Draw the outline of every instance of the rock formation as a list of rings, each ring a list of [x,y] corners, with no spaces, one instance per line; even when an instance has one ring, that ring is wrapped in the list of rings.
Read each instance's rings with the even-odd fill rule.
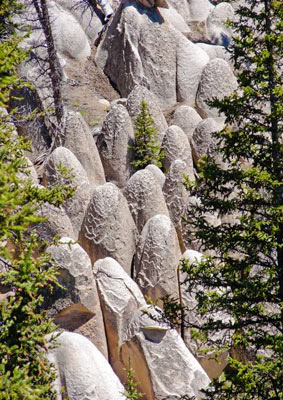
[[[64,287],[64,291],[59,289],[53,298],[52,311],[53,309],[55,323],[66,330],[81,333],[94,343],[104,356],[108,359],[108,352],[101,309],[95,281],[92,272],[92,267],[90,259],[84,250],[70,238],[64,237],[59,240],[59,245],[49,246],[48,251],[59,268],[59,283]]]
[[[171,295],[175,298],[179,297],[178,288],[178,277],[177,271],[180,255],[180,251],[178,239],[173,225],[169,217],[165,215],[156,215],[147,221],[142,231],[135,256],[134,273],[134,278],[141,290],[144,296],[148,297],[162,305],[161,298],[167,295]]]
[[[113,104],[110,109],[103,124],[100,134],[97,140],[97,145],[100,152],[105,173],[107,180],[117,184],[119,187],[123,188],[134,171],[131,162],[133,159],[133,152],[128,146],[133,146],[134,136],[132,122],[130,117],[125,107],[119,104]]]
[[[84,399],[91,400],[125,400],[126,398],[123,394],[125,390],[123,386],[104,357],[94,345],[87,339],[81,335],[69,332],[64,332],[56,339],[57,347],[49,354],[49,359],[55,366],[59,374],[55,383],[55,388],[58,394],[57,399],[61,400],[65,397],[64,392],[69,399],[78,400]]]
[[[12,101],[11,107],[20,105],[19,116],[37,109],[43,112],[32,122],[14,117],[16,134],[28,137],[32,144],[27,161],[30,175],[22,174],[22,180],[31,179],[33,185],[53,186],[66,181],[62,169],[68,170],[75,191],[74,196],[58,208],[44,202],[38,210],[39,215],[49,218],[36,227],[39,236],[49,241],[56,235],[61,243],[48,247],[59,268],[59,281],[66,290],[56,289],[46,307],[63,333],[57,338],[58,346],[48,354],[57,369],[56,388],[59,400],[64,398],[63,389],[70,400],[125,400],[126,369],[132,366],[138,390],[144,393],[143,400],[181,400],[184,395],[200,397],[200,390],[209,384],[209,378],[218,377],[227,363],[225,354],[221,355],[219,364],[207,357],[200,357],[189,330],[185,330],[184,341],[178,332],[159,320],[159,309],[147,305],[144,295],[162,307],[161,296],[171,295],[182,300],[186,306],[194,306],[196,300],[182,289],[179,262],[181,258],[200,259],[199,244],[187,235],[184,220],[188,206],[200,200],[183,187],[184,174],[193,180],[198,172],[197,164],[203,154],[217,155],[217,147],[211,134],[224,127],[224,118],[206,102],[215,98],[221,98],[238,88],[228,47],[232,34],[224,24],[226,17],[234,18],[233,7],[224,1],[215,6],[208,0],[112,0],[114,15],[99,34],[104,16],[96,3],[77,0],[49,0],[48,4],[62,83],[63,117],[60,124],[53,116],[54,101],[50,74],[42,72],[42,66],[48,71],[46,44],[38,20],[31,36],[24,41],[24,46],[32,49],[31,57],[18,69],[22,78],[32,82],[35,87],[22,89]],[[158,131],[158,140],[165,153],[162,169],[151,165],[135,173],[131,164],[133,157],[130,147],[134,142],[135,119],[144,99]],[[219,216],[207,214],[210,224],[221,224]],[[88,105],[87,111],[77,107],[81,102]],[[27,16],[34,17],[34,10],[29,6]],[[96,50],[93,45],[98,37],[102,39]]]
[[[144,169],[137,172],[131,177],[127,184],[125,191],[125,196],[127,200],[133,217],[139,232],[141,232],[146,222],[153,216],[157,214],[163,214],[169,216],[169,213],[163,196],[161,187],[156,181],[153,175],[148,169]]]
[[[125,198],[119,189],[113,183],[106,183],[106,184],[95,188],[86,211],[81,232],[79,238],[81,245],[85,248],[93,262],[99,259],[107,256],[111,256],[120,263],[128,274],[131,275],[131,266],[136,244],[136,227]]]

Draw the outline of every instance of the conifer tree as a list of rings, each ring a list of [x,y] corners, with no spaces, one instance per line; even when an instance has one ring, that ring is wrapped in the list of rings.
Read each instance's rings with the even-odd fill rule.
[[[149,164],[153,164],[160,168],[162,167],[162,159],[164,158],[164,154],[161,149],[161,147],[158,142],[158,133],[154,125],[154,122],[151,116],[147,105],[145,101],[141,101],[141,112],[137,115],[135,123],[135,142],[134,146],[130,146],[134,151],[135,157],[131,164],[135,167],[136,170],[143,169]]]
[[[229,364],[220,379],[216,380],[206,394],[206,398],[221,400],[283,400],[283,394],[283,142],[283,77],[283,2],[274,0],[247,0],[239,2],[236,12],[236,20],[231,25],[234,31],[232,50],[239,89],[230,96],[220,100],[215,100],[210,104],[226,115],[226,129],[214,134],[219,152],[217,159],[205,155],[198,164],[199,173],[195,183],[187,182],[188,191],[199,199],[188,211],[187,222],[190,237],[198,240],[200,251],[207,254],[200,263],[182,263],[187,275],[185,282],[186,288],[196,298],[200,324],[193,323],[188,308],[185,320],[186,326],[193,328],[217,351],[229,351]],[[207,213],[216,214],[223,222],[217,226],[212,226],[207,218]],[[175,314],[178,307],[175,303]]]
[[[54,330],[52,322],[41,308],[43,301],[43,293],[50,293],[57,280],[56,275],[56,267],[44,251],[45,246],[36,233],[36,225],[42,221],[37,212],[38,208],[44,201],[58,206],[69,196],[73,193],[73,189],[68,185],[56,186],[50,190],[32,185],[31,180],[21,178],[27,171],[27,164],[23,153],[30,149],[29,143],[23,138],[17,136],[13,130],[9,116],[4,110],[8,104],[11,90],[18,87],[20,82],[16,69],[25,58],[27,53],[19,47],[21,40],[16,33],[13,16],[21,10],[22,6],[16,1],[4,1],[0,5],[0,31],[1,35],[0,54],[0,86],[1,90],[0,101],[0,175],[0,400],[21,400],[56,399],[56,394],[52,388],[55,375],[45,356],[48,349],[46,335]]]

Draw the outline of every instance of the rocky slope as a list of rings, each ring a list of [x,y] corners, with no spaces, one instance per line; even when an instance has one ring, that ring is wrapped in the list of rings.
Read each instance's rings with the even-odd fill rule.
[[[145,299],[148,295],[162,307],[160,297],[169,294],[180,297],[178,263],[183,256],[195,258],[200,256],[185,235],[182,219],[188,202],[194,201],[182,187],[183,173],[194,179],[194,164],[205,152],[216,151],[210,134],[223,126],[224,118],[206,104],[207,100],[231,93],[237,86],[227,50],[231,33],[223,24],[227,17],[233,18],[233,7],[224,1],[217,5],[207,0],[167,0],[168,8],[154,8],[154,0],[112,2],[116,11],[97,49],[94,45],[102,25],[94,9],[86,0],[49,0],[49,9],[56,46],[61,65],[65,107],[59,138],[51,152],[52,133],[47,121],[18,126],[18,134],[30,136],[34,152],[28,155],[35,168],[31,165],[34,184],[52,185],[58,175],[58,163],[72,170],[76,195],[60,208],[47,206],[41,212],[50,219],[38,228],[42,236],[48,239],[57,234],[63,245],[48,248],[61,270],[60,280],[67,290],[56,293],[50,307],[56,323],[65,331],[58,339],[60,345],[50,355],[58,370],[57,388],[58,399],[62,399],[62,386],[70,400],[112,400],[124,398],[125,369],[132,365],[139,388],[147,400],[181,399],[185,395],[200,397],[199,390],[208,385],[211,377],[219,376],[225,364],[225,358],[218,364],[208,358],[198,358],[195,345],[187,331],[183,340],[178,332],[150,318],[144,311],[149,309]],[[146,101],[155,123],[165,156],[166,177],[156,166],[151,165],[135,173],[132,166],[133,153],[128,147],[133,143],[134,121],[142,100]],[[33,47],[34,57],[21,68],[21,75],[34,83],[35,89],[25,94],[24,109],[49,108],[51,96],[48,77],[42,74],[34,60],[41,50],[35,45],[42,40],[42,34],[36,29],[26,44]],[[213,215],[210,223],[220,223]],[[38,166],[38,158],[45,161]]]

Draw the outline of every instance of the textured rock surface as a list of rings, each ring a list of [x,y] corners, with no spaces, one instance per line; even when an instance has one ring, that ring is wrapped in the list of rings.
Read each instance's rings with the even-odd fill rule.
[[[164,137],[162,145],[163,151],[164,149],[165,157],[163,163],[166,170],[170,170],[169,169],[173,161],[177,159],[184,161],[187,167],[189,176],[193,179],[193,166],[192,153],[191,149],[190,144],[185,134],[181,128],[175,125],[171,125],[167,130]]]
[[[188,175],[188,169],[184,161],[180,160],[175,160],[171,165],[169,170],[166,176],[165,185],[164,183],[163,191],[168,209],[169,209],[170,217],[174,225],[179,231],[181,233],[183,230],[183,224],[182,217],[184,217],[186,212],[188,201],[188,197],[189,195],[183,184],[184,179],[184,175]]]
[[[63,204],[63,206],[72,223],[75,234],[77,240],[79,235],[84,218],[86,209],[92,196],[92,193],[94,189],[94,186],[88,183],[84,183],[77,188],[74,196]]]
[[[148,170],[144,169],[137,172],[132,176],[128,182],[124,193],[129,205],[129,207],[139,232],[141,232],[146,222],[152,217],[157,214],[163,214],[169,216],[169,214],[163,195],[161,187],[157,183],[152,173]]]
[[[235,77],[229,65],[226,61],[222,59],[217,58],[210,61],[209,62],[204,69],[201,78],[198,90],[196,101],[199,111],[203,118],[212,117],[218,117],[219,115],[218,110],[207,105],[206,102],[215,98],[220,99],[231,94],[237,87],[237,82]]]
[[[102,25],[100,19],[97,17],[96,12],[99,13],[99,9],[95,9],[96,13],[91,6],[89,8],[86,3],[78,0],[56,0],[56,2],[71,13],[76,19],[85,32],[92,43],[94,42]]]
[[[184,19],[188,24],[188,20],[189,22],[191,18],[190,17],[189,4],[188,0],[168,0],[168,4],[174,8]]]
[[[206,20],[209,14],[214,8],[212,4],[211,4],[209,0],[188,0],[189,5],[190,17],[192,21],[202,21]]]
[[[147,104],[150,113],[154,121],[155,126],[158,132],[160,141],[161,142],[165,132],[168,126],[162,111],[158,103],[158,100],[156,96],[146,88],[137,84],[131,92],[128,97],[126,106],[130,115],[134,119],[140,112],[140,106],[143,99]]]
[[[145,169],[150,171],[153,175],[156,180],[160,186],[162,188],[164,184],[165,180],[166,179],[164,174],[161,170],[161,169],[157,167],[157,166],[153,164],[149,164]]]
[[[76,157],[71,151],[64,147],[61,146],[56,148],[46,160],[44,166],[43,181],[45,185],[51,185],[56,183],[56,181],[62,182],[64,179],[61,174],[59,166],[62,166],[67,169],[72,176],[72,185],[78,187],[84,184],[89,184],[89,180],[85,171],[81,164]]]
[[[215,143],[211,133],[219,131],[218,125],[213,118],[208,118],[201,121],[197,126],[194,131],[191,143],[192,152],[195,163],[199,160],[202,155],[207,154],[214,154],[216,149],[215,148]]]
[[[160,9],[160,12],[162,16],[166,22],[170,22],[174,27],[176,29],[181,32],[185,34],[191,31],[191,30],[185,21],[182,14],[179,14],[175,8],[171,7],[168,8],[170,9]]]
[[[91,133],[90,129],[80,114],[73,111],[68,111],[65,117],[64,132],[62,132],[62,145],[70,150],[75,155],[82,165],[86,172],[90,183],[96,185],[105,184],[105,177],[103,168],[99,154]]]
[[[128,365],[130,356],[132,368],[135,372],[135,380],[140,383],[139,390],[146,394],[146,399],[151,400],[167,398],[180,399],[182,394],[198,394],[199,389],[208,384],[209,379],[199,364],[194,358],[184,344],[177,332],[155,321],[143,313],[147,306],[137,285],[128,277],[119,264],[109,258],[95,262],[94,272],[96,276],[104,318],[110,352],[110,358],[113,368],[121,380],[125,379],[125,372],[123,368]],[[174,376],[171,374],[174,367]]]
[[[57,49],[60,54],[66,55],[72,58],[83,61],[90,55],[91,51],[87,36],[86,35],[79,23],[74,17],[74,16],[65,10],[53,1],[49,1],[49,8],[50,16],[52,20],[52,28],[53,34]]]
[[[134,278],[144,295],[149,297],[154,301],[158,301],[158,305],[162,305],[161,297],[171,294],[174,298],[178,298],[178,292],[177,269],[181,255],[177,235],[174,226],[169,218],[165,215],[156,215],[148,220],[143,229],[139,240],[135,257],[135,265]]]
[[[163,399],[181,399],[184,395],[195,396],[199,399],[200,394],[199,390],[208,385],[209,381],[208,377],[198,362],[186,347],[178,333],[167,326],[154,320],[144,313],[144,307],[137,311],[129,327],[128,335],[121,349],[121,356],[124,363],[127,363],[129,355],[133,353],[133,367],[137,374],[136,378],[141,384],[141,389],[146,395],[146,399],[150,400]],[[148,312],[155,314],[153,308],[148,308]]]
[[[124,367],[121,363],[120,356],[120,347],[127,332],[129,323],[138,308],[147,306],[145,301],[135,282],[129,277],[121,266],[113,259],[109,257],[97,261],[94,266],[94,274],[96,278],[98,290],[102,308],[107,338],[109,349],[109,357],[111,364],[120,377],[125,377]]]
[[[134,136],[132,122],[126,108],[123,105],[113,104],[110,109],[103,124],[101,132],[97,140],[97,145],[99,149],[107,181],[111,181],[115,183],[120,187],[124,187],[131,174],[134,172],[133,168],[130,163],[133,158],[133,151],[128,147],[134,145]]]
[[[194,130],[200,121],[202,120],[200,116],[195,109],[189,106],[185,105],[181,105],[176,108],[176,109],[174,113],[173,118],[171,122],[172,125],[177,125],[184,131],[190,143]]]
[[[142,84],[150,89],[159,99],[162,107],[173,105],[176,101],[176,93],[174,76],[176,75],[176,53],[172,44],[176,39],[174,34],[167,24],[163,24],[163,19],[156,9],[147,9],[134,1],[128,1],[126,5],[116,15],[110,26],[102,44],[97,53],[96,58],[97,63],[117,86],[119,91],[123,97],[127,97],[136,84]],[[122,36],[120,32],[124,32]]]
[[[232,65],[231,56],[231,55],[224,46],[208,44],[206,43],[197,43],[197,46],[201,48],[208,54],[210,60],[217,58],[221,58],[228,62],[230,66]]]
[[[88,253],[93,263],[100,258],[111,256],[122,265],[126,272],[130,275],[132,259],[135,252],[136,236],[136,227],[132,217],[126,200],[120,190],[113,183],[106,183],[106,184],[95,188],[92,194],[92,197],[87,208],[81,231],[79,236],[79,240],[82,246]]]
[[[186,101],[193,103],[202,69],[209,60],[207,54],[194,44],[190,42],[170,24],[164,23],[164,19],[156,9],[147,9],[132,1],[127,1],[119,10],[112,22],[103,41],[96,55],[96,62],[116,85],[122,96],[126,98],[137,83],[147,87],[156,95],[159,100],[161,108],[173,106],[177,100]]]
[[[53,245],[48,248],[48,251],[58,265],[60,274],[58,278],[65,290],[58,289],[53,298],[54,302],[52,306],[55,314],[54,319],[56,324],[65,329],[81,333],[94,343],[107,359],[108,353],[102,314],[95,281],[93,275],[91,262],[88,256],[78,243],[76,243],[70,238],[65,237],[60,240],[58,246]]]
[[[225,26],[225,22],[229,19],[230,20],[234,20],[234,10],[231,4],[224,2],[222,2],[215,7],[208,16],[207,21],[207,26],[208,38],[210,42],[218,45],[222,45],[228,47],[230,42],[232,33],[231,29]]]
[[[48,220],[43,222],[38,225],[37,230],[42,239],[49,241],[53,239],[55,235],[62,237],[67,236],[73,239],[76,239],[76,235],[75,235],[71,221],[63,207],[56,207],[45,202],[39,209],[39,215],[43,217],[48,217]]]
[[[60,183],[64,181],[58,167],[60,165],[67,168],[72,177],[71,185],[75,187],[76,189],[74,196],[63,204],[63,206],[72,223],[76,239],[79,233],[84,216],[84,214],[92,193],[93,187],[89,182],[87,175],[81,164],[70,150],[63,147],[57,147],[51,154],[45,162],[44,167],[43,181],[45,185],[54,184],[58,179]]]
[[[197,92],[203,69],[209,61],[209,57],[203,50],[187,39],[183,36],[178,40],[177,49],[177,73],[176,77],[177,87],[177,100],[180,102],[185,102],[190,105],[194,105]]]
[[[69,332],[63,332],[56,340],[58,345],[49,355],[49,360],[54,363],[58,373],[57,379],[55,383],[55,387],[58,393],[57,400],[62,400],[66,397],[62,393],[63,389],[69,400],[126,400],[125,396],[122,394],[125,390],[105,358],[93,344],[87,339],[81,335]]]

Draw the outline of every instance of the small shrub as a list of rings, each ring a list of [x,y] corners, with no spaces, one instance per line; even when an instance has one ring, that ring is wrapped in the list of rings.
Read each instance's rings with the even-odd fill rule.
[[[131,368],[131,363],[129,363],[129,368],[126,370],[127,374],[127,384],[126,382],[125,387],[126,391],[123,394],[125,395],[127,399],[136,400],[141,399],[144,395],[145,394],[137,391],[137,386],[140,384],[134,381],[134,371],[132,367]]]

